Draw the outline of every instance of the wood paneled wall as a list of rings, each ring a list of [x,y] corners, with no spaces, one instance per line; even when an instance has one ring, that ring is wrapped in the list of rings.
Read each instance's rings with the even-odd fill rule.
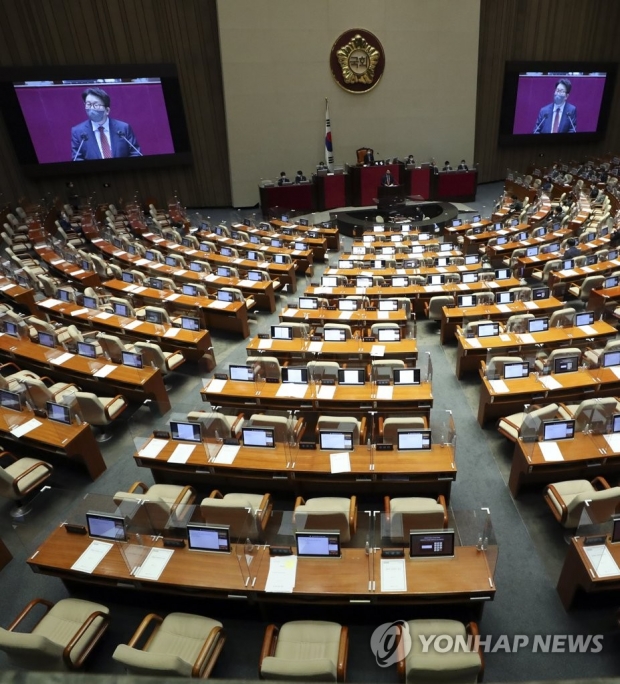
[[[92,174],[32,181],[25,178],[17,161],[4,121],[0,116],[0,204],[14,203],[23,195],[34,201],[72,194],[94,197],[95,202],[116,202],[121,198],[152,198],[163,204],[175,191],[182,203],[188,206],[225,206],[231,203],[227,142],[216,5],[214,0],[0,0],[0,66],[21,66],[93,64],[175,63],[178,71],[193,157],[193,165],[135,173]],[[65,184],[72,181],[75,187],[70,191]]]
[[[475,152],[475,159],[480,165],[480,181],[485,182],[504,178],[508,167],[523,171],[530,163],[545,165],[556,159],[570,160],[620,151],[620,73],[618,76],[606,138],[602,142],[579,145],[527,145],[508,147],[498,147],[498,131],[503,85],[504,67],[505,61],[544,60],[620,61],[620,41],[617,36],[620,25],[620,3],[605,0],[482,0],[480,35]]]

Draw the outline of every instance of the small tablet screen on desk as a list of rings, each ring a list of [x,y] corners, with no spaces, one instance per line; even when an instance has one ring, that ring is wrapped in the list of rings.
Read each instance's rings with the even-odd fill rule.
[[[478,264],[481,258],[477,255],[466,255],[465,258],[465,265],[471,265]]]
[[[355,255],[363,255],[366,253],[366,249],[363,245],[361,246],[354,246],[356,245],[352,246],[352,254]]]
[[[395,299],[382,299],[378,301],[379,306],[378,307],[380,311],[398,311],[398,301]]]
[[[324,340],[331,342],[342,342],[346,341],[346,330],[341,329],[324,328]]]
[[[190,296],[197,296],[197,288],[193,285],[187,284],[183,284],[182,289],[182,291],[183,295]]]
[[[421,241],[425,241],[430,239],[430,233],[421,233],[423,232],[419,233],[418,238]]]
[[[150,279],[149,283],[151,288],[159,290],[163,290],[163,283],[161,279],[159,278],[150,278]]]
[[[201,429],[201,423],[190,422],[170,421],[170,425],[171,435],[173,440],[194,442],[199,444],[202,440]]]
[[[575,264],[573,259],[567,259],[569,260],[564,260],[561,266],[561,269],[573,269]]]
[[[0,407],[18,411],[22,410],[20,395],[17,393],[6,390],[0,390]]]
[[[270,428],[244,427],[242,430],[242,437],[244,446],[252,447],[275,448],[275,432],[274,428]]]
[[[188,545],[188,549],[192,550],[225,553],[231,553],[229,528],[221,526],[205,525],[191,523],[187,525]]]
[[[338,310],[353,311],[358,309],[358,300],[352,299],[338,299]]]
[[[319,430],[319,446],[321,450],[351,450],[353,447],[353,433],[351,432]]]
[[[365,381],[365,369],[361,368],[357,369],[344,369],[340,368],[338,371],[338,383],[342,385],[364,385]]]
[[[514,292],[509,292],[503,291],[505,292],[496,292],[496,304],[508,304],[514,302]]]
[[[459,295],[457,298],[457,305],[461,308],[465,308],[472,307],[476,305],[476,300],[474,295]]]
[[[463,273],[462,276],[462,281],[464,284],[476,282],[478,281],[478,274],[476,273]]]
[[[381,254],[384,255],[389,256],[394,255],[396,251],[395,247],[387,246],[381,248]]]
[[[449,265],[449,258],[447,257],[437,257],[435,261],[435,266],[440,267],[445,267]]]
[[[322,276],[321,281],[321,285],[327,287],[336,287],[339,285],[338,278],[337,276]]]
[[[122,275],[122,281],[128,283],[133,283],[134,281],[134,276],[132,273],[128,272],[123,272]]]
[[[55,334],[46,332],[40,331],[38,333],[38,338],[39,344],[53,349],[56,345]]]
[[[619,278],[617,276],[613,276],[605,279],[603,283],[603,289],[617,287],[619,282]]]
[[[97,538],[115,541],[127,541],[127,536],[124,519],[122,517],[104,513],[86,512],[86,518],[89,536]]]
[[[78,355],[83,356],[87,358],[96,358],[97,355],[96,346],[93,344],[82,342],[77,342],[77,349]]]
[[[146,322],[158,325],[162,325],[164,321],[163,320],[163,313],[159,311],[149,310],[147,309],[145,316],[145,320]]]
[[[263,280],[263,274],[259,271],[252,270],[247,272],[247,275],[249,280],[254,282],[258,282]]]
[[[278,239],[272,239],[270,242],[270,246],[276,248],[282,248],[282,241]]]
[[[575,318],[574,325],[577,326],[592,325],[594,322],[594,312],[588,311],[584,312],[576,313]]]
[[[318,300],[315,298],[303,297],[299,297],[299,309],[318,309]]]
[[[501,246],[502,245],[507,243],[508,241],[507,237],[503,236],[498,236],[497,239],[496,244]]]
[[[113,310],[115,315],[123,317],[129,317],[129,311],[127,305],[115,302],[113,304]]]
[[[620,351],[610,351],[602,353],[601,367],[608,367],[620,365]]]
[[[548,287],[541,287],[532,289],[532,300],[537,301],[535,300],[540,300],[549,298],[550,291]]]
[[[139,369],[143,369],[143,359],[141,353],[122,351],[122,364],[135,368]]]
[[[561,373],[574,372],[578,370],[579,357],[575,356],[569,356],[565,357],[556,357],[554,360],[554,373],[557,374]]]
[[[227,291],[223,290],[218,290],[217,293],[217,298],[219,301],[230,302],[234,301],[234,297],[232,292]]]
[[[286,257],[288,255],[282,254],[275,254],[274,257],[274,262],[277,264],[284,264],[287,262]]]
[[[231,276],[231,272],[230,268],[226,267],[218,266],[216,273],[217,276],[224,277],[229,277]]]
[[[57,291],[58,298],[64,302],[70,302],[75,301],[75,295],[73,291],[59,288]]]
[[[396,277],[392,277],[391,281],[391,285],[394,287],[408,287],[409,283],[409,278],[405,276],[398,276]]]
[[[308,369],[305,367],[282,367],[281,371],[282,373],[282,383],[308,384]]]
[[[495,322],[490,323],[480,324],[478,327],[477,336],[480,337],[497,336],[499,333],[499,325]]]
[[[462,225],[462,220],[460,219],[453,219],[452,222],[452,227],[457,227]]]
[[[64,405],[48,401],[46,404],[46,410],[48,418],[53,421],[71,425],[71,415],[70,408]]]
[[[338,263],[338,269],[349,269],[354,268],[354,264],[355,265],[353,261],[345,260],[339,260]]]
[[[91,309],[97,309],[98,307],[98,303],[96,298],[91,296],[84,295],[82,302],[84,307]]]
[[[386,261],[384,260],[373,260],[373,268],[378,269],[382,269],[386,267]]]
[[[529,366],[527,362],[515,362],[511,363],[504,363],[503,373],[504,379],[508,379],[523,378],[528,377],[529,373]]]
[[[399,328],[392,329],[390,328],[380,328],[378,331],[378,342],[396,342],[400,341],[401,337],[401,332]]]
[[[528,332],[530,333],[543,332],[549,329],[549,317],[544,317],[542,318],[528,319]]]
[[[613,523],[611,539],[611,543],[620,543],[620,517],[615,517],[611,519]]]
[[[304,251],[308,249],[308,246],[303,242],[295,242],[294,245],[295,250]]]
[[[297,556],[301,558],[305,557],[318,558],[338,558],[341,556],[339,532],[334,531],[329,533],[311,532],[296,532]]]
[[[231,380],[240,381],[254,381],[253,372],[251,367],[244,365],[239,365],[229,364],[229,376]]]
[[[373,281],[372,277],[361,276],[357,276],[359,277],[356,277],[356,286],[359,287],[367,288],[373,286]]]
[[[445,283],[445,276],[443,275],[438,275],[435,274],[427,276],[427,284],[432,285],[441,285]]]
[[[454,557],[454,531],[450,530],[435,531],[414,531],[410,532],[410,559]]]
[[[176,267],[178,264],[176,259],[168,255],[165,259],[165,264],[168,266],[172,267]]]
[[[440,246],[440,252],[444,252],[451,251],[454,249],[454,245],[451,243],[441,243]]]
[[[153,251],[147,250],[145,252],[145,258],[151,261],[155,261]]]
[[[611,424],[611,432],[614,433],[619,433],[620,431],[620,414],[614,414],[612,415]]]
[[[495,279],[498,280],[510,279],[511,277],[511,273],[510,269],[496,269],[495,272]]]
[[[17,324],[14,323],[9,321],[6,321],[4,325],[5,333],[9,335],[14,337],[18,337],[19,336]]]
[[[274,339],[289,340],[293,340],[293,329],[288,326],[271,326],[271,337]]]
[[[536,246],[531,246],[527,248],[526,253],[526,257],[530,257],[538,255],[539,249],[539,245],[534,245]]]
[[[420,385],[420,368],[406,369],[393,369],[394,381],[394,385]]]
[[[211,247],[208,243],[204,242],[203,242],[201,243],[200,244],[200,250],[205,252],[209,252],[211,251]],[[256,241],[258,241],[258,238],[256,238]]]
[[[470,224],[476,223],[480,222],[481,216],[479,215],[475,215],[471,217]]]
[[[431,430],[398,430],[397,434],[398,438],[398,451],[419,450],[431,450]]]
[[[185,316],[181,316],[181,327],[186,330],[193,331],[200,331],[200,319],[196,317]]]
[[[575,420],[549,420],[547,421],[543,421],[543,432],[542,430],[543,441],[552,441],[570,439],[574,438],[575,428]]]

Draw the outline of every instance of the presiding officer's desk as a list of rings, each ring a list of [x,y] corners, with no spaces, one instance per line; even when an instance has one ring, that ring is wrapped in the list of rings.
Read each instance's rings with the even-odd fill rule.
[[[343,323],[355,328],[369,329],[375,323],[396,323],[401,329],[401,337],[405,336],[408,320],[407,312],[402,308],[395,311],[369,311],[365,309],[360,309],[353,311],[340,311],[336,309],[319,308],[315,309],[300,309],[289,307],[280,312],[280,321],[285,322],[297,322],[308,323],[312,326],[321,326],[327,323]]]
[[[507,333],[502,333],[496,336],[466,338],[462,330],[457,327],[457,339],[458,343],[456,372],[457,378],[461,379],[465,373],[479,370],[481,360],[486,360],[489,353],[505,355],[514,355],[519,356],[537,351],[548,351],[560,347],[589,347],[594,339],[597,345],[610,338],[615,337],[617,332],[614,327],[600,320],[585,329],[576,326],[562,327],[553,327],[546,331],[529,334]]]

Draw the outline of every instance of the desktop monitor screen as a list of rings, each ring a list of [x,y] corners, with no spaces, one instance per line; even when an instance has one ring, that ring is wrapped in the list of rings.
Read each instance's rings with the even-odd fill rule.
[[[397,434],[399,451],[418,450],[431,450],[431,430],[398,430]]]
[[[11,336],[15,337],[19,337],[18,326],[14,323],[9,321],[5,321],[4,327],[5,333]]]
[[[127,534],[123,517],[104,513],[86,512],[86,519],[89,537],[91,537],[115,541],[127,541]]]
[[[451,243],[441,243],[440,246],[440,252],[452,251],[454,249],[454,245]]]
[[[507,291],[496,292],[496,304],[508,304],[514,302],[514,293]]]
[[[94,359],[97,355],[97,350],[94,344],[82,342],[78,341],[77,346],[77,351],[78,355]]]
[[[308,369],[305,367],[282,367],[282,383],[308,384]]]
[[[283,264],[287,263],[287,255],[283,254],[275,254],[274,257],[274,263],[279,264]]]
[[[457,303],[458,307],[463,308],[467,308],[476,306],[476,297],[473,295],[457,295]]]
[[[181,241],[181,245],[187,248],[192,248],[193,246],[191,240],[190,240],[187,238],[183,238]]]
[[[217,293],[217,299],[220,301],[229,302],[233,302],[234,300],[233,293],[225,290],[218,290]]]
[[[275,325],[271,327],[271,337],[274,339],[289,340],[293,340],[293,331],[292,327],[288,326]]]
[[[359,287],[368,288],[373,286],[373,277],[359,276],[357,277],[356,278],[356,287]]]
[[[251,270],[247,272],[248,279],[251,281],[258,282],[263,280],[263,274],[259,271]]]
[[[197,422],[190,422],[170,421],[170,426],[172,439],[182,441],[188,441],[198,443],[202,442],[201,427],[201,423]]]
[[[441,274],[434,274],[427,276],[427,284],[432,285],[441,285],[445,284],[445,276]]]
[[[303,242],[295,242],[294,245],[294,249],[296,250],[303,251],[308,249],[308,246]]]
[[[168,255],[165,259],[165,264],[168,266],[172,267],[176,267],[177,266],[177,262],[175,258]]]
[[[338,371],[338,383],[342,385],[363,385],[365,382],[365,369],[361,368],[340,368]]]
[[[142,354],[134,352],[122,351],[122,364],[135,368],[139,369],[143,369],[143,361]]]
[[[38,331],[38,338],[39,344],[53,349],[56,345],[55,334],[41,331]]]
[[[159,278],[150,278],[149,283],[151,288],[159,290],[163,290],[163,281]]]
[[[222,277],[229,277],[231,276],[231,272],[230,268],[221,266],[218,266],[216,272],[217,276]]]
[[[463,273],[462,278],[462,282],[465,284],[476,282],[478,281],[478,274],[476,273]]]
[[[447,267],[449,264],[449,257],[437,257],[435,261],[435,266],[440,267]]]
[[[118,316],[127,317],[129,316],[129,310],[127,305],[125,304],[114,302],[113,307],[114,314]]]
[[[603,283],[602,288],[611,288],[616,287],[618,286],[619,278],[616,276],[612,276],[607,278],[606,278]]]
[[[586,266],[590,266],[597,263],[598,262],[598,258],[596,254],[589,254],[591,255],[586,255],[586,260],[585,264]]]
[[[575,326],[579,326],[592,325],[594,322],[594,318],[595,314],[591,311],[582,312],[576,313],[574,323]]]
[[[83,306],[89,309],[97,309],[98,307],[98,303],[96,297],[95,297],[84,295],[82,300]]]
[[[249,250],[246,255],[246,258],[249,260],[259,261],[260,260],[258,252],[254,250]]]
[[[378,331],[378,342],[399,342],[401,339],[401,332],[399,328],[393,329],[386,329],[380,328]]]
[[[382,299],[378,301],[379,306],[378,307],[380,311],[398,311],[398,301],[395,299]]]
[[[240,381],[254,381],[253,370],[250,366],[230,364],[229,367],[229,376],[231,380]]]
[[[439,531],[410,531],[410,558],[414,559],[425,558],[429,558],[454,557],[455,534],[453,530],[441,530]]]
[[[18,393],[7,390],[0,390],[0,405],[2,408],[6,408],[18,411],[22,411],[21,399]]]
[[[495,272],[495,279],[498,280],[510,279],[511,277],[511,273],[510,269],[506,268],[504,269],[496,269]]]
[[[574,372],[578,370],[579,360],[578,356],[569,356],[565,357],[556,357],[554,360],[554,373],[558,374],[559,373]]]
[[[338,299],[338,310],[353,311],[358,309],[359,301],[354,299]]]
[[[561,269],[573,269],[574,267],[574,261],[573,259],[563,260],[561,267]]]
[[[480,222],[481,218],[481,216],[479,215],[475,215],[471,217],[470,225],[471,224]]]
[[[499,236],[497,239],[496,244],[499,245],[507,244],[508,240],[505,236]]]
[[[611,424],[611,429],[612,433],[616,433],[620,432],[620,414],[614,414],[612,415]]]
[[[272,239],[270,242],[270,246],[276,248],[282,248],[282,241],[278,239]]]
[[[153,310],[147,309],[145,313],[145,321],[153,324],[162,325],[164,321],[162,312]]]
[[[198,263],[194,261],[189,262],[189,267],[190,271],[197,272],[202,272],[203,268],[202,264]]]
[[[537,246],[531,246],[527,248],[526,253],[526,257],[530,257],[538,255],[539,251],[539,246],[535,245]]]
[[[211,250],[211,246],[206,242],[201,242],[200,245],[200,250],[204,252],[210,252]]]
[[[181,325],[182,329],[191,331],[196,332],[200,330],[200,319],[196,317],[188,316],[181,316]]]
[[[150,250],[146,250],[145,253],[145,257],[147,260],[154,261],[154,252]]]
[[[620,365],[620,351],[610,351],[602,353],[601,363],[601,367],[608,367]]]
[[[350,269],[354,268],[355,264],[354,261],[346,260],[339,260],[338,263],[338,269]]]
[[[133,274],[126,271],[122,273],[122,281],[128,283],[133,283],[135,279]]]
[[[295,532],[296,539],[297,553],[297,557],[324,558],[338,558],[341,556],[340,543],[340,535],[338,531],[320,533],[322,532]]]
[[[242,439],[244,446],[268,448],[275,448],[275,429],[273,428],[244,427],[242,430]]]
[[[332,431],[320,430],[319,433],[319,446],[321,450],[351,450],[353,447],[353,432]]]
[[[615,260],[618,256],[618,250],[611,250],[608,252],[607,259],[608,260]]]
[[[373,268],[376,269],[382,269],[386,267],[386,261],[384,260],[373,260]]]
[[[462,225],[462,220],[460,219],[453,219],[452,222],[452,227],[457,227]]]
[[[339,283],[338,282],[338,277],[336,276],[322,276],[321,281],[321,285],[325,287],[337,287]]]
[[[299,297],[299,309],[318,309],[318,299],[309,297]]]
[[[511,363],[505,363],[503,369],[503,373],[504,379],[508,379],[523,378],[528,377],[529,373],[529,366],[527,362],[513,362]]]
[[[330,342],[342,342],[346,341],[346,331],[342,329],[324,328],[324,340]]]
[[[481,258],[477,255],[466,255],[465,258],[465,265],[471,265],[478,264]]]
[[[532,289],[532,300],[536,301],[537,300],[548,299],[550,294],[550,289],[547,287],[541,287]]]
[[[407,287],[409,284],[409,278],[406,276],[397,276],[391,278],[391,286],[394,287]]]
[[[229,527],[208,525],[193,523],[188,523],[187,527],[188,543],[188,549],[198,551],[229,553],[231,549],[230,542]]]
[[[499,324],[496,322],[487,323],[481,324],[478,327],[477,337],[481,337],[496,336],[499,334]]]
[[[543,431],[542,433],[544,441],[551,441],[569,439],[573,439],[575,432],[575,420],[549,420],[547,421],[543,421]]]
[[[528,319],[528,333],[543,332],[549,330],[549,318],[547,317]]]
[[[546,248],[546,252],[549,253],[558,251],[560,247],[560,243],[558,242],[554,242],[549,244],[548,244]]]
[[[74,293],[72,291],[64,289],[59,288],[57,291],[58,298],[62,301],[65,302],[69,302],[73,301],[74,297]]]
[[[183,284],[182,289],[182,294],[186,295],[187,296],[197,296],[197,290],[196,286],[188,284]]]
[[[68,425],[72,424],[70,408],[67,406],[49,401],[46,401],[46,408],[47,416],[51,421],[60,422]]]
[[[416,385],[420,384],[420,368],[415,368],[411,369],[407,368],[403,369],[393,369],[394,385]]]

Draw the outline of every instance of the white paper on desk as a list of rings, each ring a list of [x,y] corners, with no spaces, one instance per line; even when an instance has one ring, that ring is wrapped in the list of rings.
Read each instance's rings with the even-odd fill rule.
[[[609,550],[605,545],[596,545],[582,548],[590,561],[593,569],[598,577],[610,577],[620,575],[620,569]]]
[[[106,312],[101,312],[97,314],[96,313],[95,318],[99,319],[104,320],[108,319],[114,315],[110,313]]]
[[[135,263],[135,265],[140,266],[147,264],[151,263],[150,262],[148,259],[144,258],[139,258]]]
[[[341,320],[346,320],[351,319],[353,312],[351,311],[341,311],[338,318]]]
[[[323,400],[330,400],[334,397],[336,389],[335,385],[331,386],[327,385],[328,386],[321,386],[317,394],[317,398]]]
[[[111,372],[115,370],[116,366],[110,364],[106,364],[93,373],[93,377],[107,377]]]
[[[63,304],[63,302],[59,300],[51,298],[50,298],[39,303],[40,306],[45,306],[43,307],[51,308],[55,306]]]
[[[258,267],[261,268],[266,268],[269,266],[269,262],[267,262],[263,261],[263,262],[258,263]]]
[[[323,346],[323,342],[318,341],[314,341],[309,343],[308,347],[308,351],[313,353],[317,353],[321,352]]]
[[[141,449],[138,453],[139,456],[146,458],[156,458],[163,449],[168,443],[168,440],[164,439],[159,439],[155,438],[150,440],[146,446]]]
[[[350,457],[349,452],[339,452],[330,454],[331,473],[334,474],[346,472],[350,472],[351,470]]]
[[[222,392],[226,384],[227,380],[221,379],[212,379],[208,385],[206,389],[210,392],[217,393]]]
[[[381,385],[377,387],[376,396],[378,400],[391,400],[393,396],[393,386],[389,385]]]
[[[443,290],[442,286],[438,285],[428,285],[426,286],[425,287],[425,291],[428,292],[439,292],[443,291]]]
[[[499,287],[499,283],[492,281],[487,281],[487,283],[486,283],[489,288],[497,288]]]
[[[533,344],[535,343],[535,339],[531,334],[527,333],[523,334],[519,334],[518,336],[522,344]]]
[[[160,269],[164,267],[164,264],[163,264],[159,262],[152,262],[149,264],[149,268],[152,269],[156,270]]]
[[[380,571],[381,573],[381,592],[406,592],[407,588],[405,559],[381,559]]]
[[[458,267],[457,265],[457,270],[460,271],[464,271],[468,270],[468,267],[464,265],[459,265]]]
[[[5,284],[1,286],[0,287],[0,291],[6,291],[17,286],[12,283],[8,283],[10,284]]]
[[[511,340],[512,339],[510,334],[507,334],[503,333],[499,335],[500,340],[503,341],[507,342]]]
[[[539,257],[535,256],[530,256],[532,257],[529,257],[530,262],[537,262],[539,261]]]
[[[385,349],[386,349],[385,345],[373,345],[371,348],[370,355],[376,357],[383,357],[385,353]]]
[[[466,342],[468,346],[475,348],[480,348],[482,345],[480,341],[478,339],[474,338],[466,338],[465,341]]]
[[[550,442],[540,442],[539,444],[541,452],[545,461],[549,462],[562,461],[564,460],[559,444],[556,442],[548,441]]]
[[[609,368],[614,374],[619,380],[620,378],[620,366],[614,366]]]
[[[441,273],[443,273],[447,272],[447,269],[444,267],[437,267],[437,269],[436,270]]]
[[[71,312],[71,316],[76,316],[81,315],[85,313],[88,313],[89,309],[85,308],[81,308]]]
[[[179,444],[168,459],[168,463],[179,463],[183,464],[187,462],[194,450],[195,446],[194,444]]]
[[[613,433],[604,435],[604,438],[612,450],[617,453],[620,452],[620,433]]]
[[[144,291],[149,288],[142,286],[137,286],[135,290],[134,289],[134,293],[138,294],[144,292]]]
[[[388,320],[390,317],[390,312],[388,311],[377,311],[377,319],[380,320]]]
[[[114,545],[112,543],[95,540],[91,542],[87,549],[85,550],[71,567],[70,569],[89,574],[93,572],[101,561]]]
[[[253,287],[254,283],[254,281],[245,279],[241,280],[237,283],[238,288],[239,287]]]
[[[126,329],[131,330],[136,328],[142,325],[142,321],[135,319],[137,320],[132,321],[126,325],[122,326]]]
[[[356,287],[355,290],[355,294],[358,295],[364,295],[366,292],[367,287]]]
[[[57,265],[63,263],[64,263],[64,259],[60,258],[61,259],[55,259],[50,262],[52,266],[53,265]]]
[[[489,380],[489,383],[493,390],[496,394],[507,393],[511,390],[509,388],[503,380]]]
[[[173,272],[173,275],[178,276],[180,276],[185,274],[188,272],[187,269],[178,269]]]
[[[581,325],[583,326],[579,326],[579,329],[588,335],[596,335],[597,332],[595,328],[589,325]]]
[[[54,358],[50,359],[50,363],[54,364],[55,365],[61,365],[65,362],[75,357],[72,353],[67,352],[67,353],[62,354]]]
[[[260,339],[258,344],[258,348],[261,349],[270,349],[272,346],[273,340],[271,339]]]
[[[498,304],[497,307],[498,310],[504,313],[506,313],[510,311],[511,310],[509,306],[504,304]]]
[[[140,567],[135,571],[134,576],[141,579],[156,581],[158,580],[174,552],[174,549],[162,548],[152,548]]]
[[[594,271],[593,270],[591,267],[585,266],[581,268],[582,272],[590,273]]]
[[[573,269],[564,269],[559,271],[560,276],[573,276],[577,275],[577,272]]]
[[[124,292],[134,292],[137,288],[138,286],[134,284],[128,284],[130,285],[126,285],[123,289]]]
[[[468,290],[470,289],[468,284],[464,283],[460,283],[457,285],[459,290]]]
[[[550,376],[540,376],[539,379],[541,383],[549,390],[554,390],[562,387],[563,385],[554,378]]]
[[[399,275],[406,275],[407,273],[406,269],[399,268],[397,269],[396,270],[396,274]],[[371,274],[372,276],[372,273]]]
[[[296,578],[297,556],[292,555],[288,556],[276,556],[270,557],[270,563],[268,575],[265,586],[265,592],[276,593],[292,593],[295,585]]]
[[[168,329],[167,329],[165,333],[164,332],[164,337],[168,337],[168,338],[177,336],[181,329],[181,328],[172,327]]]
[[[207,308],[222,309],[227,309],[229,305],[229,302],[219,300],[215,300],[209,304]]]
[[[298,311],[298,309],[291,308],[287,308],[287,309],[283,311],[282,316],[287,317],[292,317],[296,315]]]
[[[293,255],[297,256],[303,253],[299,250],[293,250],[292,253]]]
[[[523,302],[526,309],[535,309],[539,308],[537,302],[533,301],[526,301],[524,302]]]
[[[16,437],[20,437],[28,433],[33,430],[38,426],[42,425],[41,421],[40,421],[35,418],[33,418],[24,423],[11,428],[11,434]]]
[[[304,384],[288,383],[283,383],[279,388],[276,393],[276,397],[289,397],[300,398],[300,399],[305,397],[308,386]]]
[[[234,461],[240,449],[240,445],[222,445],[216,456],[213,460],[214,463],[220,464],[231,465]]]
[[[165,301],[174,301],[180,297],[181,295],[178,293],[174,293],[165,297]]]

